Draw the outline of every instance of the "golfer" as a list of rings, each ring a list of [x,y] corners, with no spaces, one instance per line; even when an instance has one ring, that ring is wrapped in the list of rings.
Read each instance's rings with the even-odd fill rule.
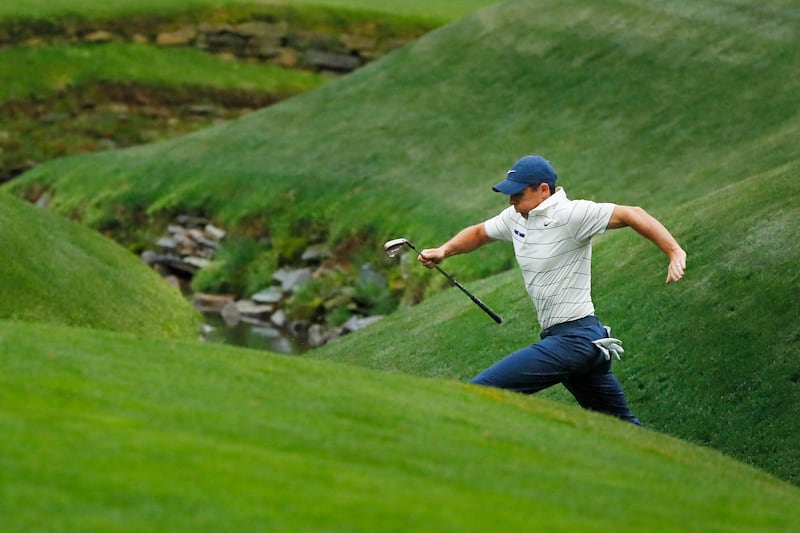
[[[630,410],[621,386],[611,371],[611,354],[619,358],[621,340],[613,339],[597,317],[591,297],[591,238],[607,229],[630,227],[659,247],[670,259],[665,283],[678,281],[685,275],[686,253],[663,225],[640,207],[568,199],[563,187],[556,187],[557,175],[550,162],[538,155],[529,155],[516,162],[503,181],[494,186],[492,190],[509,196],[509,206],[495,217],[464,229],[439,247],[422,250],[418,260],[426,267],[432,268],[451,256],[470,252],[493,241],[512,241],[525,285],[536,309],[541,328],[540,341],[510,354],[476,376],[471,383],[531,394],[559,383],[564,385],[583,408],[605,413],[639,425],[638,420]]]

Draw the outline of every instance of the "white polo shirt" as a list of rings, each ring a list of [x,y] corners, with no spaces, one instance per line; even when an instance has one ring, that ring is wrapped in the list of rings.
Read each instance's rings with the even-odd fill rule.
[[[585,200],[569,200],[562,187],[558,187],[554,194],[530,212],[527,220],[511,206],[484,223],[487,234],[493,239],[513,242],[516,257],[522,273],[527,290],[535,306],[542,330],[559,323],[577,319],[595,313],[591,297],[591,238],[605,231],[615,206],[611,203],[597,203]]]

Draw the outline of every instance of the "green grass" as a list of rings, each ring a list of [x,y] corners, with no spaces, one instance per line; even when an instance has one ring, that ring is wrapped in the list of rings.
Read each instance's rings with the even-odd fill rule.
[[[47,46],[21,46],[0,50],[0,60],[6,81],[0,89],[0,104],[12,101],[47,97],[70,88],[110,81],[126,84],[162,87],[200,87],[219,90],[237,90],[271,94],[279,98],[310,90],[328,81],[328,77],[310,72],[291,70],[268,64],[262,65],[230,61],[189,48],[163,48],[134,44],[109,43],[101,45]]]
[[[232,9],[239,8],[264,9],[264,3],[253,0],[140,0],[133,2],[126,0],[25,0],[24,2],[11,1],[0,4],[0,18],[17,19],[54,19],[72,16],[92,18],[119,18],[128,15],[150,15],[154,13],[181,13],[191,10]],[[388,0],[377,3],[369,0],[278,0],[269,4],[290,6],[307,10],[317,9],[321,7],[345,9],[352,11],[365,11],[421,17],[441,21],[447,21],[474,11],[479,8],[491,4],[490,0],[436,0],[432,1],[410,0]]]
[[[551,158],[570,196],[642,205],[669,226],[689,253],[687,280],[664,288],[666,260],[654,246],[629,232],[613,233],[597,242],[595,297],[599,313],[625,341],[629,357],[616,368],[635,410],[651,428],[715,447],[793,482],[800,482],[800,465],[792,453],[798,432],[798,376],[797,211],[787,199],[795,197],[800,125],[800,54],[794,27],[797,3],[756,4],[705,2],[571,2],[506,2],[442,28],[354,74],[232,123],[166,142],[126,150],[60,160],[40,166],[6,188],[20,194],[34,187],[53,188],[55,209],[101,228],[119,216],[119,207],[156,216],[188,208],[209,213],[231,230],[300,233],[304,226],[330,227],[329,240],[363,239],[354,261],[376,260],[382,241],[402,234],[422,246],[439,243],[460,228],[499,211],[505,199],[488,191],[517,157],[535,150]],[[513,267],[513,257],[497,245],[450,261],[446,268],[510,321],[498,329],[461,295],[436,305],[437,312],[402,317],[359,335],[360,349],[350,349],[350,340],[325,348],[324,356],[409,373],[467,379],[510,350],[536,337],[536,319],[515,272],[478,284],[474,280]],[[432,272],[430,284],[443,282]],[[556,390],[551,395],[571,402]]]
[[[184,208],[209,213],[234,232],[294,232],[305,226],[329,227],[331,243],[358,237],[371,246],[355,252],[354,262],[380,255],[379,243],[402,234],[423,246],[440,242],[461,227],[497,212],[504,200],[487,189],[518,156],[537,150],[552,159],[570,196],[642,205],[665,222],[689,252],[687,279],[665,288],[666,259],[655,247],[626,229],[597,239],[594,294],[599,314],[625,342],[626,358],[614,366],[635,411],[650,428],[707,445],[798,484],[800,478],[796,455],[800,338],[797,325],[798,193],[800,90],[796,2],[507,2],[458,21],[341,80],[229,124],[163,143],[46,163],[4,188],[19,194],[46,186],[54,192],[54,210],[103,228],[134,212],[159,217]],[[50,478],[31,454],[9,449],[18,480],[45,476],[19,492],[17,510],[49,491],[29,520],[73,508],[79,498],[78,529],[99,515],[112,523],[128,500],[146,517],[175,517],[166,506],[210,529],[236,504],[246,520],[264,520],[274,508],[278,528],[301,529],[358,520],[350,529],[422,529],[416,515],[433,529],[522,529],[541,516],[543,529],[644,529],[656,523],[672,530],[791,529],[796,522],[795,488],[771,489],[763,476],[703,450],[561,405],[571,401],[559,388],[542,395],[558,404],[406,375],[466,380],[505,353],[537,338],[536,318],[506,249],[496,244],[470,256],[450,259],[446,268],[507,319],[497,327],[460,293],[450,290],[299,360],[215,347],[193,358],[187,345],[175,345],[172,369],[146,363],[120,378],[121,393],[106,393],[102,386],[132,353],[149,363],[152,344],[99,338],[112,359],[87,358],[103,367],[56,398],[77,397],[74,415],[62,417],[55,399],[41,403],[42,419],[64,420],[55,437],[70,444]],[[72,330],[55,329],[40,354],[56,354],[56,345],[96,355]],[[95,423],[130,432],[115,439],[76,439]],[[131,467],[118,472],[107,457],[119,449],[132,451]],[[307,359],[316,357],[374,367],[382,373]],[[10,435],[30,426],[8,414]],[[22,376],[43,373],[23,362]],[[219,358],[239,370],[230,373],[216,365]],[[104,489],[117,486],[132,499]],[[51,448],[35,439],[31,450]]]
[[[677,209],[666,221],[683,240],[689,256],[687,277],[677,285],[664,286],[667,260],[654,245],[627,229],[608,233],[595,244],[593,296],[599,315],[625,343],[626,353],[613,369],[626,390],[631,407],[647,426],[714,448],[757,465],[796,483],[800,482],[800,466],[794,444],[800,428],[796,415],[800,400],[800,328],[795,324],[800,248],[793,244],[800,240],[800,206],[785,201],[800,194],[800,182],[795,177],[798,163],[768,176],[759,175],[698,198]],[[505,317],[505,324],[497,326],[456,289],[315,351],[308,355],[394,372],[433,377],[467,380],[502,356],[538,339],[532,305],[524,292],[520,273],[515,271],[470,284],[468,288]],[[541,395],[575,404],[574,400],[560,387]],[[494,244],[489,247],[499,256],[513,254],[508,245]]]
[[[51,323],[122,331],[149,337],[194,338],[198,333],[200,316],[176,289],[169,286],[139,259],[115,243],[80,225],[67,221],[52,213],[38,209],[7,194],[0,193],[0,299],[0,318],[34,322]]]
[[[356,367],[191,342],[145,340],[131,336],[61,327],[0,322],[0,429],[5,437],[0,442],[0,526],[7,532],[50,529],[146,531],[512,531],[527,530],[642,531],[791,531],[800,519],[800,489],[716,453],[609,418],[543,400],[442,381],[400,376]]]

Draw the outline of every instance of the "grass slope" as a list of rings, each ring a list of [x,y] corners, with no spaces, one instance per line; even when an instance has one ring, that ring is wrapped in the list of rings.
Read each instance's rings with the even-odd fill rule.
[[[200,317],[188,302],[136,257],[113,242],[82,226],[68,221],[52,213],[40,210],[7,194],[0,193],[0,302],[0,318],[107,329],[152,337],[168,337],[191,338],[197,335]]]
[[[101,2],[94,0],[27,0],[20,2],[11,0],[0,5],[0,19],[56,19],[68,17],[113,18],[135,15],[151,15],[155,13],[184,13],[191,10],[209,9],[264,9],[266,3],[255,0],[139,0],[134,3],[127,0],[108,0]],[[309,11],[322,7],[408,16],[445,22],[466,14],[491,3],[491,0],[385,0],[379,3],[369,0],[276,0],[268,2],[272,6],[277,5],[303,9]]]
[[[625,343],[626,355],[615,367],[633,409],[648,426],[710,446],[757,465],[796,483],[800,483],[800,466],[794,444],[800,432],[800,331],[794,319],[800,309],[797,298],[800,230],[800,206],[785,201],[800,194],[797,163],[769,174],[760,174],[700,197],[676,210],[671,224],[684,239],[689,255],[689,275],[679,285],[665,286],[666,260],[659,250],[630,230],[612,231],[595,244],[593,293],[598,314]],[[524,292],[520,275],[517,270],[468,286],[505,318],[505,324],[497,326],[456,289],[313,352],[308,357],[330,358],[394,372],[467,380],[500,357],[538,338],[534,309]],[[493,244],[492,253],[502,256],[514,253],[506,244]],[[561,389],[542,394],[574,403]]]
[[[800,490],[714,452],[601,416],[538,399],[311,360],[187,342],[143,340],[130,336],[62,327],[0,322],[0,431],[0,526],[7,532],[39,530],[208,531],[500,531],[539,530],[634,531],[789,531],[800,521]]]
[[[57,186],[56,208],[97,225],[115,216],[113,205],[156,212],[190,206],[216,214],[228,225],[268,214],[272,225],[304,215],[331,227],[335,237],[357,228],[370,228],[384,238],[400,233],[424,242],[438,241],[456,228],[494,212],[503,199],[485,192],[517,156],[535,150],[549,155],[567,185],[580,183],[580,194],[614,193],[616,202],[638,202],[662,212],[678,202],[783,163],[793,153],[799,108],[795,72],[799,58],[791,25],[793,6],[741,7],[724,16],[717,2],[694,2],[690,21],[682,11],[648,3],[578,2],[506,2],[433,32],[418,42],[342,80],[226,125],[175,140],[120,152],[63,160],[36,168],[11,186],[18,192],[34,184]],[[504,268],[484,256],[466,261],[471,274]]]
[[[238,90],[272,94],[276,99],[309,90],[327,81],[326,77],[309,72],[294,71],[271,65],[258,65],[230,61],[189,48],[164,49],[138,44],[109,43],[102,45],[48,46],[20,46],[0,50],[0,61],[8,78],[0,90],[0,105],[9,101],[48,97],[68,88],[112,80],[117,83],[155,86],[200,87],[219,90]]]
[[[55,208],[100,226],[116,218],[121,206],[154,214],[188,207],[212,213],[231,227],[261,219],[272,225],[310,223],[331,227],[332,237],[368,232],[375,244],[401,234],[423,245],[439,242],[461,227],[497,212],[504,200],[487,190],[517,156],[537,150],[551,158],[571,196],[641,204],[671,227],[689,252],[689,277],[676,287],[662,288],[665,260],[656,249],[629,232],[615,233],[598,241],[596,297],[601,316],[625,339],[629,358],[617,368],[635,408],[652,427],[712,445],[798,483],[800,467],[791,452],[797,435],[798,331],[796,208],[787,199],[796,197],[800,120],[796,2],[584,2],[504,2],[447,26],[344,79],[233,123],[175,140],[129,150],[63,160],[36,168],[8,188],[17,192],[40,185],[55,188]],[[518,274],[508,274],[469,286],[511,321],[498,329],[459,295],[448,295],[416,312],[402,315],[355,337],[370,349],[352,350],[348,341],[331,345],[325,356],[344,358],[350,353],[366,364],[464,379],[535,333],[535,317],[521,290]],[[510,267],[509,254],[487,250],[451,260],[449,269],[463,281]]]

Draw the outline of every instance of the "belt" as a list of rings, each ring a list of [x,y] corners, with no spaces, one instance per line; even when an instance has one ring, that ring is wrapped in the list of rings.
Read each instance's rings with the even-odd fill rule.
[[[566,330],[578,327],[582,327],[594,325],[599,325],[600,323],[599,319],[594,315],[589,315],[579,319],[564,322],[556,324],[547,328],[540,333],[540,338],[543,339],[549,336],[561,334]]]

